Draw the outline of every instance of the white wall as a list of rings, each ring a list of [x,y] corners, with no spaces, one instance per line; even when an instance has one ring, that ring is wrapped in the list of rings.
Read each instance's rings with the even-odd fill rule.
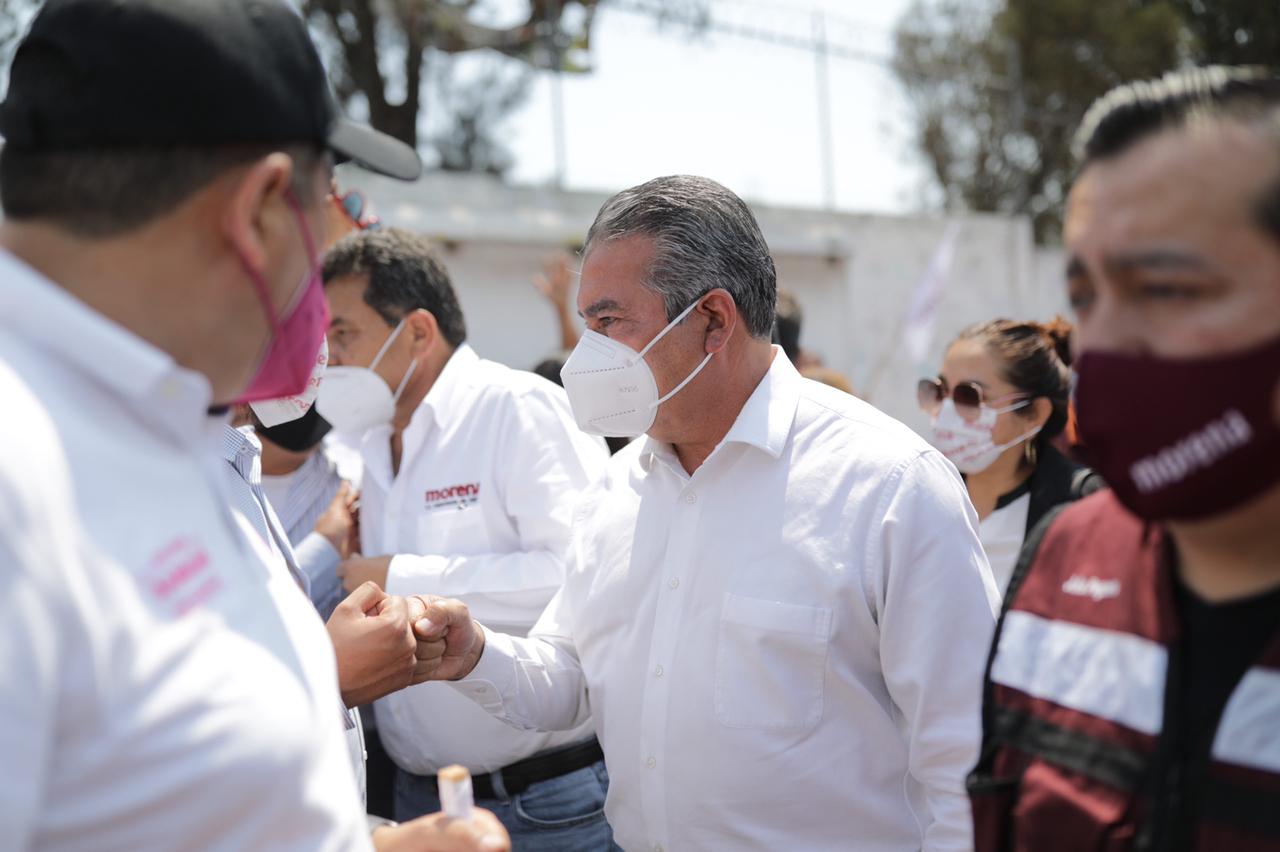
[[[533,275],[553,251],[552,246],[502,242],[486,243],[462,243],[455,249],[442,252],[467,320],[469,342],[482,356],[524,369],[530,369],[541,360],[554,354],[559,346],[559,335],[552,309],[531,284]]]
[[[966,324],[1000,316],[1041,320],[1064,310],[1060,252],[1034,249],[1027,221],[979,214],[953,218],[872,216],[753,206],[776,259],[779,285],[794,292],[804,312],[802,344],[850,377],[860,394],[917,429],[926,426],[914,403],[917,378],[936,372],[945,344]],[[410,186],[351,170],[344,170],[339,183],[362,188],[386,222],[438,237],[467,319],[470,341],[482,355],[527,369],[554,352],[559,342],[552,313],[530,282],[552,252],[580,241],[607,193],[559,192],[543,187],[509,187],[484,177],[433,174]],[[902,347],[902,321],[913,295],[951,220],[961,227],[927,363],[913,364]]]

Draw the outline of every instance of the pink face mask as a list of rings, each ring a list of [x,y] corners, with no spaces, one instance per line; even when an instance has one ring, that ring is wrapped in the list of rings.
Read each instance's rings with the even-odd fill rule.
[[[1249,351],[1220,358],[1175,360],[1086,352],[1078,359],[1076,392],[1077,420],[1087,459],[1112,488],[1117,498],[1138,517],[1151,521],[1202,519],[1227,512],[1253,499],[1280,482],[1280,426],[1275,421],[1274,398],[1280,378],[1280,342],[1279,338]]]
[[[308,256],[310,271],[305,282],[300,285],[294,306],[281,318],[275,311],[268,288],[261,274],[245,264],[246,271],[252,280],[272,330],[272,338],[264,358],[250,383],[235,401],[241,403],[299,395],[306,388],[330,319],[320,271],[320,260],[297,198],[291,192],[285,196],[297,219]]]

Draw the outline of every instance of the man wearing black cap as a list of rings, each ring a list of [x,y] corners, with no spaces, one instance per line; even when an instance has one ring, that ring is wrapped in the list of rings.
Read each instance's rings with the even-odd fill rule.
[[[0,671],[0,817],[5,844],[21,848],[362,849],[371,845],[344,747],[332,645],[307,600],[290,578],[270,570],[258,535],[230,510],[214,445],[226,421],[208,410],[298,393],[305,384],[327,323],[316,250],[334,155],[406,180],[420,167],[411,149],[335,116],[320,61],[301,21],[284,3],[267,0],[49,0],[15,55],[0,118],[0,198],[5,218],[0,231],[0,546]],[[506,849],[501,827],[482,812],[469,824],[433,817],[376,831],[377,848]]]

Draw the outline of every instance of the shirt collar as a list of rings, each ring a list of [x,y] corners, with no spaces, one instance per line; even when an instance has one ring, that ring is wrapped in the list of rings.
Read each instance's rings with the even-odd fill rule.
[[[993,511],[997,511],[1010,505],[1023,496],[1029,494],[1031,489],[1033,474],[1025,479],[1018,485],[1007,493],[1003,494],[998,497]]]
[[[429,414],[438,426],[443,426],[447,417],[458,413],[459,409],[455,403],[459,395],[469,384],[467,380],[471,367],[478,363],[480,359],[477,353],[468,345],[463,343],[456,348],[424,398],[419,410]]]
[[[741,443],[755,447],[776,459],[781,456],[793,426],[803,380],[794,367],[775,344],[773,358],[769,369],[740,411],[734,423],[719,445]],[[675,454],[669,445],[646,436],[640,459],[648,467],[656,457],[669,462]]]
[[[233,466],[241,477],[251,486],[259,485],[261,481],[261,444],[249,426],[236,428],[226,423],[222,431],[221,450],[222,458]]]
[[[0,251],[0,317],[19,335],[90,378],[92,382],[129,401],[136,408],[143,408],[184,442],[199,440],[212,395],[208,380],[199,373],[179,366],[171,356],[95,311],[7,251]]]
[[[450,416],[459,417],[466,413],[460,397],[463,390],[470,386],[466,376],[481,359],[469,345],[461,344],[452,354],[439,375],[411,417],[402,437],[404,452],[401,459],[401,470],[406,469],[433,423],[442,429]],[[389,443],[393,427],[388,423],[369,430],[363,435],[360,442],[361,453],[366,463],[366,470],[385,486],[389,488],[392,477]]]

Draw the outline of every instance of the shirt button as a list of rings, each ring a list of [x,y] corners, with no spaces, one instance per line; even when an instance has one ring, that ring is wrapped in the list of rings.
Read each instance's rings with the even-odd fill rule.
[[[696,493],[690,492],[684,498],[686,503],[691,505],[697,503],[697,497]]]
[[[652,769],[656,768],[657,763],[656,758],[651,756],[647,759],[646,764],[648,768]]]
[[[661,678],[664,674],[664,670],[663,666],[659,665],[654,670],[654,676]]]
[[[672,589],[677,589],[680,584],[679,578],[673,577],[669,582],[669,587]]]

